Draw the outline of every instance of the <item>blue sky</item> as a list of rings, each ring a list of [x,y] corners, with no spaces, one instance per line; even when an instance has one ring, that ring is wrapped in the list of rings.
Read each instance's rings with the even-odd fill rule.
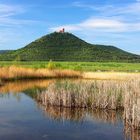
[[[23,47],[27,44],[36,39],[44,35],[58,30],[64,26],[68,32],[70,32],[91,43],[98,44],[114,45],[118,47],[127,51],[135,53],[140,54],[140,0],[21,0],[23,1],[15,0],[0,0],[0,50],[9,49],[17,49]]]

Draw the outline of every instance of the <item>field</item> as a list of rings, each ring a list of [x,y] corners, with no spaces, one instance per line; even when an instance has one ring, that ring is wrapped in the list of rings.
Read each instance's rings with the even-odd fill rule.
[[[50,62],[53,63],[53,68],[58,69],[66,69],[82,71],[106,71],[129,72],[140,72],[140,63],[125,63],[109,62]],[[31,68],[37,68],[35,69],[44,68],[48,68],[48,61],[18,61],[0,61],[0,67],[5,67],[13,65],[24,67]]]
[[[109,79],[114,79],[118,80],[131,79],[139,78],[140,76],[140,63],[120,63],[110,62],[106,63],[89,62],[56,62],[48,61],[50,62],[44,61],[1,61],[0,64],[0,79],[2,80],[6,80],[11,79],[9,80],[19,79],[46,78],[75,78],[80,77],[84,79],[98,79],[102,80]]]

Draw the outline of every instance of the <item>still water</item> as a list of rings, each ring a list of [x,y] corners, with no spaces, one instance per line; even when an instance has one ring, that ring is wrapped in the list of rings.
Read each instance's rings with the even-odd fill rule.
[[[139,136],[137,132],[130,132],[125,127],[123,123],[123,112],[119,111],[118,112],[112,111],[95,110],[77,109],[72,110],[67,108],[50,107],[46,107],[41,104],[36,98],[35,94],[45,89],[51,83],[55,81],[51,80],[49,81],[44,80],[42,81],[24,81],[10,82],[5,84],[4,86],[0,87],[0,140],[46,140],[89,140],[139,140]]]

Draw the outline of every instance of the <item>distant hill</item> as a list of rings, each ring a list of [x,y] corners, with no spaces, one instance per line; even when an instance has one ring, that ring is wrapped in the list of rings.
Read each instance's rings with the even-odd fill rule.
[[[6,53],[10,51],[11,50],[0,50],[0,54]]]
[[[62,61],[107,61],[136,62],[140,62],[140,56],[138,55],[132,54],[117,48],[113,46],[97,45],[88,43],[80,39],[74,35],[69,33],[59,33],[55,32],[48,35],[46,35],[32,42],[23,48],[14,51],[10,51],[2,54],[0,54],[0,60],[15,60],[17,57],[24,61],[32,61],[45,60]]]

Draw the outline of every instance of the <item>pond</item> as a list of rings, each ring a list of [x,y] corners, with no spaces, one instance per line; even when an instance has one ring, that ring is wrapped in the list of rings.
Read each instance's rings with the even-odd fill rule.
[[[104,110],[84,108],[66,108],[54,106],[46,106],[40,99],[39,101],[38,95],[40,95],[46,90],[47,90],[49,85],[55,82],[55,80],[39,80],[35,81],[23,81],[9,82],[4,85],[0,87],[0,140],[30,140],[28,139],[38,140],[86,140],[84,139],[91,140],[134,140],[139,140],[140,134],[139,136],[139,131],[131,131],[128,127],[124,125],[123,116],[123,111],[119,110],[118,111]]]

